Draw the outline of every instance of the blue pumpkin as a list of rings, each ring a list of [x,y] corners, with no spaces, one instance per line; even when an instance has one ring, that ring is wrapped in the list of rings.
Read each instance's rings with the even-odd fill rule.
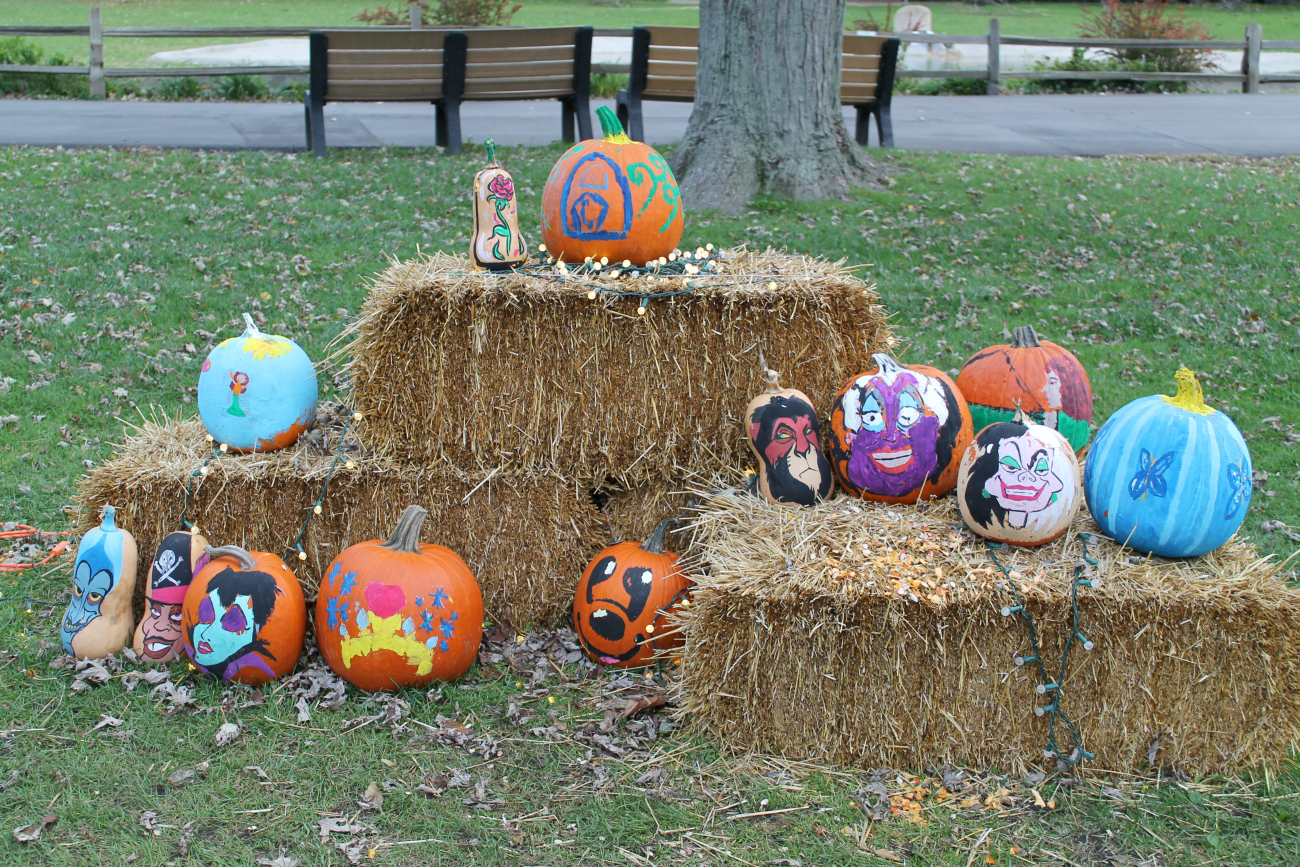
[[[214,439],[237,451],[269,452],[289,446],[314,423],[318,398],[318,386],[313,364],[305,352],[293,341],[281,336],[262,334],[247,313],[243,315],[247,325],[244,335],[224,341],[212,350],[202,365],[197,394],[200,417]]]
[[[1095,521],[1107,536],[1136,550],[1164,557],[1191,557],[1207,553],[1230,539],[1242,524],[1250,504],[1253,468],[1247,445],[1231,419],[1204,404],[1202,389],[1191,370],[1184,367],[1176,373],[1177,396],[1154,395],[1136,399],[1113,414],[1099,431],[1088,454],[1084,474],[1085,498]]]

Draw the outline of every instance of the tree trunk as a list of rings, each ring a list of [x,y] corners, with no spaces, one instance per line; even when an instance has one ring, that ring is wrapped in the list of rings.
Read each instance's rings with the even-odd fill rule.
[[[880,180],[884,170],[856,144],[845,125],[840,104],[840,82],[845,0],[701,0],[698,65],[694,107],[683,142],[673,152],[671,163],[685,201],[695,207],[714,208],[733,213],[741,210],[760,190],[799,200],[843,198],[852,188]]]

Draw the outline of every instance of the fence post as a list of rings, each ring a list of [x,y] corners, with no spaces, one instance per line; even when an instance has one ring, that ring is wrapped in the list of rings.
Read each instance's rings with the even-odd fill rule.
[[[987,95],[998,95],[1000,91],[1000,28],[999,19],[991,18],[989,23],[988,44],[988,62]]]
[[[1242,93],[1260,93],[1260,55],[1262,39],[1262,24],[1256,23],[1251,23],[1246,26],[1245,33],[1245,47],[1242,60],[1242,72],[1246,77],[1242,87]]]
[[[103,39],[101,11],[99,7],[91,7],[89,11],[89,94],[92,99],[102,99],[106,97],[106,86],[104,72]]]
[[[413,31],[422,29],[422,9],[417,3],[412,3],[409,7],[409,15],[410,27]]]

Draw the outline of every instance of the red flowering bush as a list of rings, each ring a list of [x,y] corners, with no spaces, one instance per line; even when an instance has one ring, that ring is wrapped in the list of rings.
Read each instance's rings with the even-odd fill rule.
[[[1189,21],[1180,13],[1170,13],[1168,0],[1145,0],[1141,2],[1122,4],[1115,0],[1105,0],[1101,13],[1086,13],[1078,34],[1084,38],[1130,39],[1210,40],[1210,32],[1204,23]],[[1135,61],[1154,64],[1157,71],[1196,72],[1216,68],[1209,49],[1187,48],[1118,48],[1100,50],[1118,61]]]

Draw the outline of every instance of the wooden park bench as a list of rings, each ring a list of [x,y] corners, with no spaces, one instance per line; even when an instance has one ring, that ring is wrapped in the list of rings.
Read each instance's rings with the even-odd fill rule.
[[[643,141],[642,100],[694,102],[698,43],[698,27],[634,27],[629,87],[617,94],[618,115],[633,140]],[[893,138],[890,106],[900,41],[894,38],[846,34],[843,38],[843,52],[841,83],[841,103],[857,109],[855,137],[859,144],[868,145],[869,120],[874,116],[881,146],[893,147]]]
[[[429,102],[435,106],[436,144],[457,155],[462,151],[460,104],[465,101],[559,99],[562,109],[562,139],[574,142],[575,127],[584,140],[592,137],[589,99],[592,27],[558,27],[550,28],[381,30],[373,28],[310,32],[310,85],[305,99],[307,147],[318,157],[326,156],[324,105],[328,102]]]

